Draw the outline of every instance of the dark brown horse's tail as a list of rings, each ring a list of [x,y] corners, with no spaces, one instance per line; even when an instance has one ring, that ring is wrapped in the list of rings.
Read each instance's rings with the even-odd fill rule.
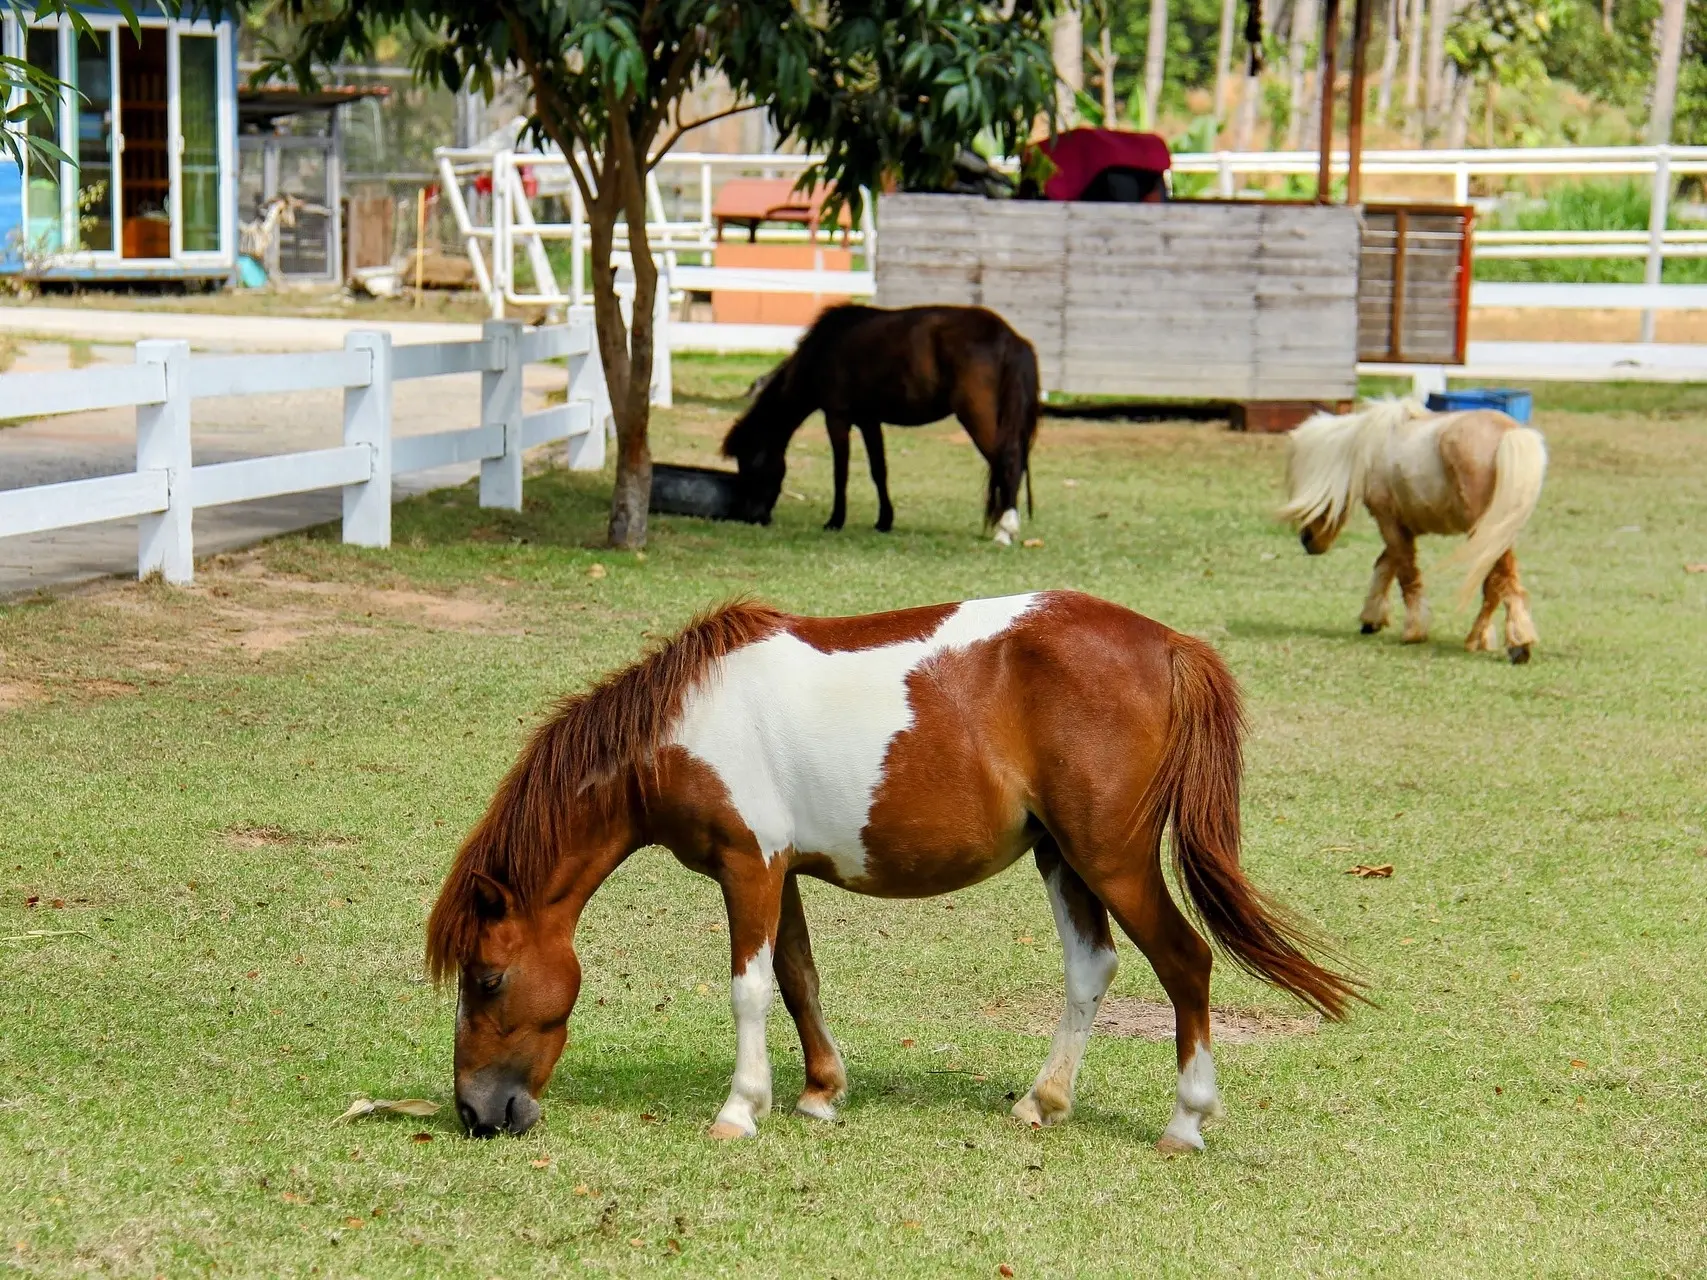
[[[990,466],[986,505],[986,522],[993,526],[1009,508],[1017,508],[1022,480],[1028,479],[1029,456],[1039,419],[1039,377],[1035,351],[1031,344],[1016,334],[1011,334],[1003,349],[998,390],[997,419],[998,436],[996,452]]]
[[[1362,998],[1358,982],[1317,964],[1307,952],[1319,944],[1246,880],[1240,865],[1240,796],[1244,718],[1236,681],[1213,648],[1194,638],[1176,634],[1169,637],[1172,672],[1172,708],[1166,751],[1150,796],[1172,826],[1177,873],[1203,925],[1240,968],[1283,989],[1334,1020],[1344,1018],[1349,1000]]]

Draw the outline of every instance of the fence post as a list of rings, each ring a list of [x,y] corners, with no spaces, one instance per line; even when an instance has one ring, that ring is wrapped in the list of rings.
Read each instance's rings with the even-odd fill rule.
[[[1470,169],[1466,162],[1460,161],[1454,166],[1453,175],[1454,203],[1461,206],[1469,203]]]
[[[1419,399],[1425,399],[1430,393],[1445,392],[1448,388],[1447,374],[1444,366],[1420,366],[1413,369],[1413,396]]]
[[[192,497],[190,492],[192,461],[191,418],[185,367],[189,358],[189,344],[181,340],[147,340],[136,343],[137,363],[162,367],[165,398],[161,403],[137,406],[137,470],[164,470],[167,474],[167,509],[163,512],[140,517],[137,577],[144,578],[157,571],[168,583],[189,584],[193,578]]]
[[[392,424],[393,398],[391,338],[389,332],[354,332],[346,335],[345,350],[368,352],[372,361],[369,385],[344,389],[344,444],[369,446],[372,457],[372,469],[369,481],[343,488],[343,541],[348,544],[385,549],[391,542],[392,488]]]
[[[655,406],[668,408],[673,406],[673,376],[670,337],[671,318],[670,305],[670,280],[667,272],[660,272],[654,297],[652,381],[649,390],[650,403]]]
[[[501,353],[502,368],[482,372],[481,426],[500,426],[503,436],[503,450],[501,455],[482,459],[479,489],[479,505],[484,508],[522,509],[522,371],[520,344],[521,326],[519,322],[504,320],[488,320],[483,324],[482,336],[485,343],[497,345]]]
[[[572,316],[568,323],[577,340],[584,343],[584,350],[568,357],[568,382],[566,402],[570,405],[585,403],[588,407],[588,430],[583,434],[570,437],[567,442],[567,465],[571,471],[601,471],[605,461],[607,420],[609,411],[602,366],[591,318]]]
[[[1649,237],[1644,279],[1646,285],[1652,287],[1660,285],[1663,279],[1664,241],[1671,187],[1671,146],[1663,143],[1655,149],[1655,165],[1650,206]],[[1656,341],[1658,311],[1652,307],[1643,309],[1640,338],[1644,344]]]
[[[1230,199],[1235,195],[1234,182],[1229,153],[1223,150],[1217,153],[1217,164],[1218,194],[1221,198]]]

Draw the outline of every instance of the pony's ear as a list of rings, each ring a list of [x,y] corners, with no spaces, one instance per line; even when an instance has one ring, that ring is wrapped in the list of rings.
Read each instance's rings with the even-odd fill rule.
[[[515,901],[510,890],[494,878],[482,872],[474,871],[472,875],[473,901],[477,914],[485,920],[500,920],[512,914]]]

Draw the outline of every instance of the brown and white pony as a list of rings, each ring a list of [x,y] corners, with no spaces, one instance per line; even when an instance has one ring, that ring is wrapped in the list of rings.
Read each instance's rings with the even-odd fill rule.
[[[1537,637],[1512,546],[1538,505],[1548,460],[1543,435],[1499,412],[1482,410],[1434,415],[1415,399],[1375,401],[1350,415],[1317,414],[1290,433],[1287,502],[1278,515],[1298,528],[1305,551],[1316,556],[1330,549],[1356,504],[1363,503],[1375,519],[1384,541],[1361,617],[1363,634],[1375,634],[1389,622],[1388,594],[1396,577],[1407,610],[1402,640],[1413,643],[1427,639],[1430,617],[1416,558],[1415,539],[1418,534],[1469,534],[1467,543],[1444,563],[1469,562],[1457,603],[1465,605],[1480,585],[1484,599],[1465,643],[1470,651],[1495,650],[1493,613],[1505,604],[1505,647],[1512,663],[1526,663]]]
[[[721,886],[729,918],[737,1060],[730,1092],[709,1133],[719,1139],[751,1135],[773,1101],[765,1024],[776,983],[804,1047],[805,1085],[796,1110],[828,1120],[847,1087],[843,1062],[825,1022],[797,878],[806,875],[875,897],[919,898],[964,889],[1034,851],[1065,951],[1067,1002],[1048,1060],[1013,1114],[1036,1126],[1066,1119],[1085,1042],[1117,964],[1109,914],[1145,954],[1177,1010],[1177,1104],[1158,1145],[1168,1151],[1201,1148],[1200,1122],[1220,1107],[1209,1043],[1210,949],[1168,895],[1159,852],[1164,825],[1172,821],[1177,870],[1198,916],[1237,964],[1338,1018],[1356,986],[1308,958],[1306,938],[1245,880],[1239,866],[1242,709],[1236,683],[1211,647],[1115,605],[1074,592],[1047,592],[838,619],[802,618],[744,602],[704,615],[641,661],[563,703],[532,737],[455,859],[428,925],[428,965],[435,979],[458,975],[454,1094],[464,1126],[477,1137],[529,1129],[562,1048],[582,978],[572,939],[591,894],[637,848],[658,843]]]

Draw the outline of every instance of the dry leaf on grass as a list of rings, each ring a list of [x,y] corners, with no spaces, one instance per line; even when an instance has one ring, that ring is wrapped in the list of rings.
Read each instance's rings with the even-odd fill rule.
[[[1707,573],[1707,563],[1685,563],[1685,572],[1693,574]]]
[[[1022,541],[1022,546],[1026,548],[1042,548],[1045,544],[1044,539],[1040,538],[1029,538]]]
[[[586,571],[586,576],[592,579],[601,579],[605,577],[607,573],[605,566],[601,563],[593,563]]]
[[[1360,878],[1392,878],[1395,869],[1393,864],[1382,864],[1376,865],[1358,864],[1348,869],[1345,873]]]
[[[347,1111],[334,1120],[335,1124],[374,1114],[394,1114],[421,1117],[432,1116],[440,1110],[440,1104],[423,1099],[384,1100],[356,1099]]]
[[[1580,1059],[1574,1058],[1570,1060],[1570,1067],[1577,1069],[1588,1069],[1589,1063]]]

